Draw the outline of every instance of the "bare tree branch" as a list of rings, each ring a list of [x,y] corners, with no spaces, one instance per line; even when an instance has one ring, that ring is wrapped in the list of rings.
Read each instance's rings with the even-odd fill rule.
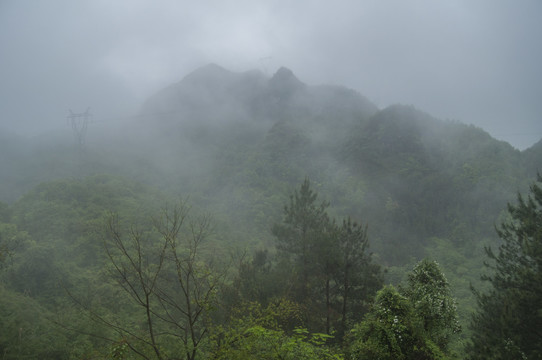
[[[200,251],[201,246],[211,233],[211,218],[208,214],[194,219],[189,216],[190,208],[183,200],[178,205],[171,208],[164,208],[157,218],[152,219],[153,231],[145,232],[132,226],[125,233],[121,229],[118,216],[112,215],[108,220],[106,228],[107,236],[104,240],[105,251],[111,267],[110,274],[118,285],[133,303],[142,309],[145,321],[139,326],[145,335],[139,335],[126,324],[111,321],[97,313],[92,316],[95,320],[112,329],[127,339],[128,347],[137,354],[146,358],[139,346],[144,345],[153,351],[155,358],[160,359],[183,356],[179,354],[168,354],[167,340],[178,339],[184,347],[184,358],[194,360],[201,343],[208,331],[205,319],[215,300],[214,296],[227,271],[215,277],[209,264],[202,261]]]

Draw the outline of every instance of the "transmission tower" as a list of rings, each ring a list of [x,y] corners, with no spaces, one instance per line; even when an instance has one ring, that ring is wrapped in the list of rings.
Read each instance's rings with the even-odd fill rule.
[[[70,114],[68,115],[67,119],[71,126],[74,133],[76,143],[80,151],[82,151],[85,141],[86,132],[88,127],[88,124],[92,116],[89,112],[90,108],[87,108],[85,112],[81,113],[74,113],[71,109],[69,110]]]

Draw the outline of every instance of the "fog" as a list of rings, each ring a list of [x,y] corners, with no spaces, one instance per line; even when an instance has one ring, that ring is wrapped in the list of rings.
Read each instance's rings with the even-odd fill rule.
[[[497,0],[437,2],[427,0],[345,1],[338,3],[319,1],[213,1],[199,2],[177,1],[27,1],[5,0],[0,3],[0,128],[26,135],[66,130],[69,111],[82,112],[89,106],[97,127],[119,122],[138,113],[141,104],[154,93],[179,80],[198,67],[213,62],[235,72],[257,69],[270,77],[281,65],[292,69],[298,78],[309,84],[339,84],[355,89],[382,108],[395,103],[411,104],[439,118],[456,120],[481,127],[495,137],[506,141],[522,150],[542,138],[542,101],[542,73],[539,68],[542,61],[542,3],[536,0],[515,2]]]

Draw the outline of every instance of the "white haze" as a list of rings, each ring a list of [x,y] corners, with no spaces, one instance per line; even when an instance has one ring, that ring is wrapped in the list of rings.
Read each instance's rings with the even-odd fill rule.
[[[146,98],[200,66],[213,62],[233,71],[242,71],[257,68],[270,75],[282,65],[292,69],[298,78],[309,84],[341,84],[357,90],[382,108],[394,103],[411,104],[442,119],[454,119],[481,127],[497,138],[507,141],[517,148],[524,149],[542,138],[542,72],[539,67],[542,62],[542,2],[535,0],[508,1],[502,0],[471,0],[437,1],[428,0],[298,1],[187,1],[101,0],[75,1],[1,0],[0,5],[0,128],[28,135],[66,130],[68,109],[81,113],[90,106],[97,126],[106,127],[138,112],[139,107]]]

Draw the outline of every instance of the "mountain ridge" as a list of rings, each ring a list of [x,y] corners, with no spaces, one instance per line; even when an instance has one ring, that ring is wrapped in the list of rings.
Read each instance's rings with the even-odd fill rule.
[[[142,106],[141,114],[164,113],[175,111],[182,112],[181,108],[173,106],[179,97],[172,94],[180,95],[181,101],[177,105],[186,105],[192,98],[182,100],[182,96],[187,96],[187,92],[199,94],[202,89],[211,91],[213,95],[212,100],[203,105],[209,105],[218,100],[219,105],[223,96],[236,98],[239,106],[249,108],[251,116],[265,108],[271,107],[278,102],[283,106],[289,106],[288,101],[297,94],[305,92],[299,99],[304,107],[310,108],[312,115],[317,115],[332,103],[331,98],[343,101],[342,108],[351,108],[367,116],[382,110],[356,91],[343,86],[322,84],[318,85],[307,85],[297,78],[292,70],[281,66],[270,78],[258,70],[252,70],[241,72],[233,72],[213,63],[195,69],[188,74],[180,81],[170,85],[151,96]],[[271,114],[276,115],[276,110]]]
[[[84,153],[67,152],[61,147],[16,156],[7,154],[3,164],[17,174],[24,172],[25,185],[13,185],[13,175],[2,189],[3,199],[14,200],[14,192],[20,194],[40,182],[71,175],[77,177],[103,172],[111,172],[171,191],[192,194],[221,213],[225,204],[236,204],[233,193],[244,199],[238,203],[239,217],[253,220],[264,228],[278,215],[269,208],[281,208],[276,194],[284,194],[307,176],[321,184],[333,202],[340,204],[336,213],[368,219],[380,238],[379,244],[397,244],[401,237],[452,236],[460,242],[463,236],[456,223],[471,223],[474,230],[485,236],[491,236],[495,220],[508,201],[513,200],[517,191],[525,188],[542,163],[538,147],[522,152],[492,137],[482,129],[459,122],[440,120],[412,106],[392,105],[381,110],[356,91],[339,86],[305,84],[286,68],[281,68],[270,78],[257,71],[232,72],[213,63],[198,69],[154,95],[143,105],[142,116],[134,119],[134,131],[109,136],[107,143],[100,143],[94,148],[89,144]],[[256,213],[268,214],[268,218],[253,219]],[[268,203],[269,207],[262,211],[259,203]],[[478,220],[466,219],[475,212]]]
[[[394,105],[381,109],[363,101],[364,97],[352,90],[342,87],[306,85],[287,68],[280,68],[277,73],[260,84],[258,103],[251,107],[254,98],[246,98],[242,102],[246,118],[242,119],[234,137],[217,146],[218,154],[208,176],[208,194],[229,203],[225,194],[251,192],[266,193],[261,184],[270,184],[277,189],[286,189],[307,176],[321,183],[329,183],[328,190],[336,202],[344,204],[344,208],[357,217],[366,217],[381,237],[377,246],[379,252],[387,251],[387,246],[397,247],[401,238],[407,238],[413,252],[423,247],[423,240],[432,236],[453,237],[459,244],[472,235],[464,235],[456,223],[472,223],[473,231],[484,237],[493,237],[493,225],[507,202],[513,200],[516,192],[526,187],[528,177],[523,153],[504,142],[495,139],[482,129],[455,121],[440,120],[412,106]],[[357,197],[349,197],[349,189],[336,182],[339,172],[355,179],[366,191]],[[198,141],[209,144],[214,136],[225,129],[210,123],[208,128],[215,131]],[[247,129],[257,123],[266,125],[257,129],[249,137]],[[251,217],[252,205],[248,205],[243,216]],[[174,122],[181,126],[185,120],[179,115]],[[191,138],[176,137],[174,141],[189,142]],[[474,212],[477,217],[476,222],[468,218]]]
[[[285,106],[290,110],[298,105],[307,108],[313,115],[322,109],[322,103],[331,103],[331,97],[340,98],[342,93],[349,93],[349,103],[342,104],[366,113],[375,113],[377,107],[355,91],[343,87],[326,85],[314,86],[306,85],[295,76],[292,71],[284,67],[279,68],[272,77],[267,77],[257,70],[252,70],[244,72],[232,72],[214,64],[210,64],[199,68],[188,74],[180,81],[170,85],[156,93],[144,102],[141,110],[142,114],[168,113],[173,112],[185,117],[195,116],[194,111],[197,109],[208,110],[207,106],[211,104],[220,107],[230,102],[244,109],[235,115],[243,113],[245,117],[250,116],[261,118],[276,117]],[[202,97],[206,101],[199,101]]]

